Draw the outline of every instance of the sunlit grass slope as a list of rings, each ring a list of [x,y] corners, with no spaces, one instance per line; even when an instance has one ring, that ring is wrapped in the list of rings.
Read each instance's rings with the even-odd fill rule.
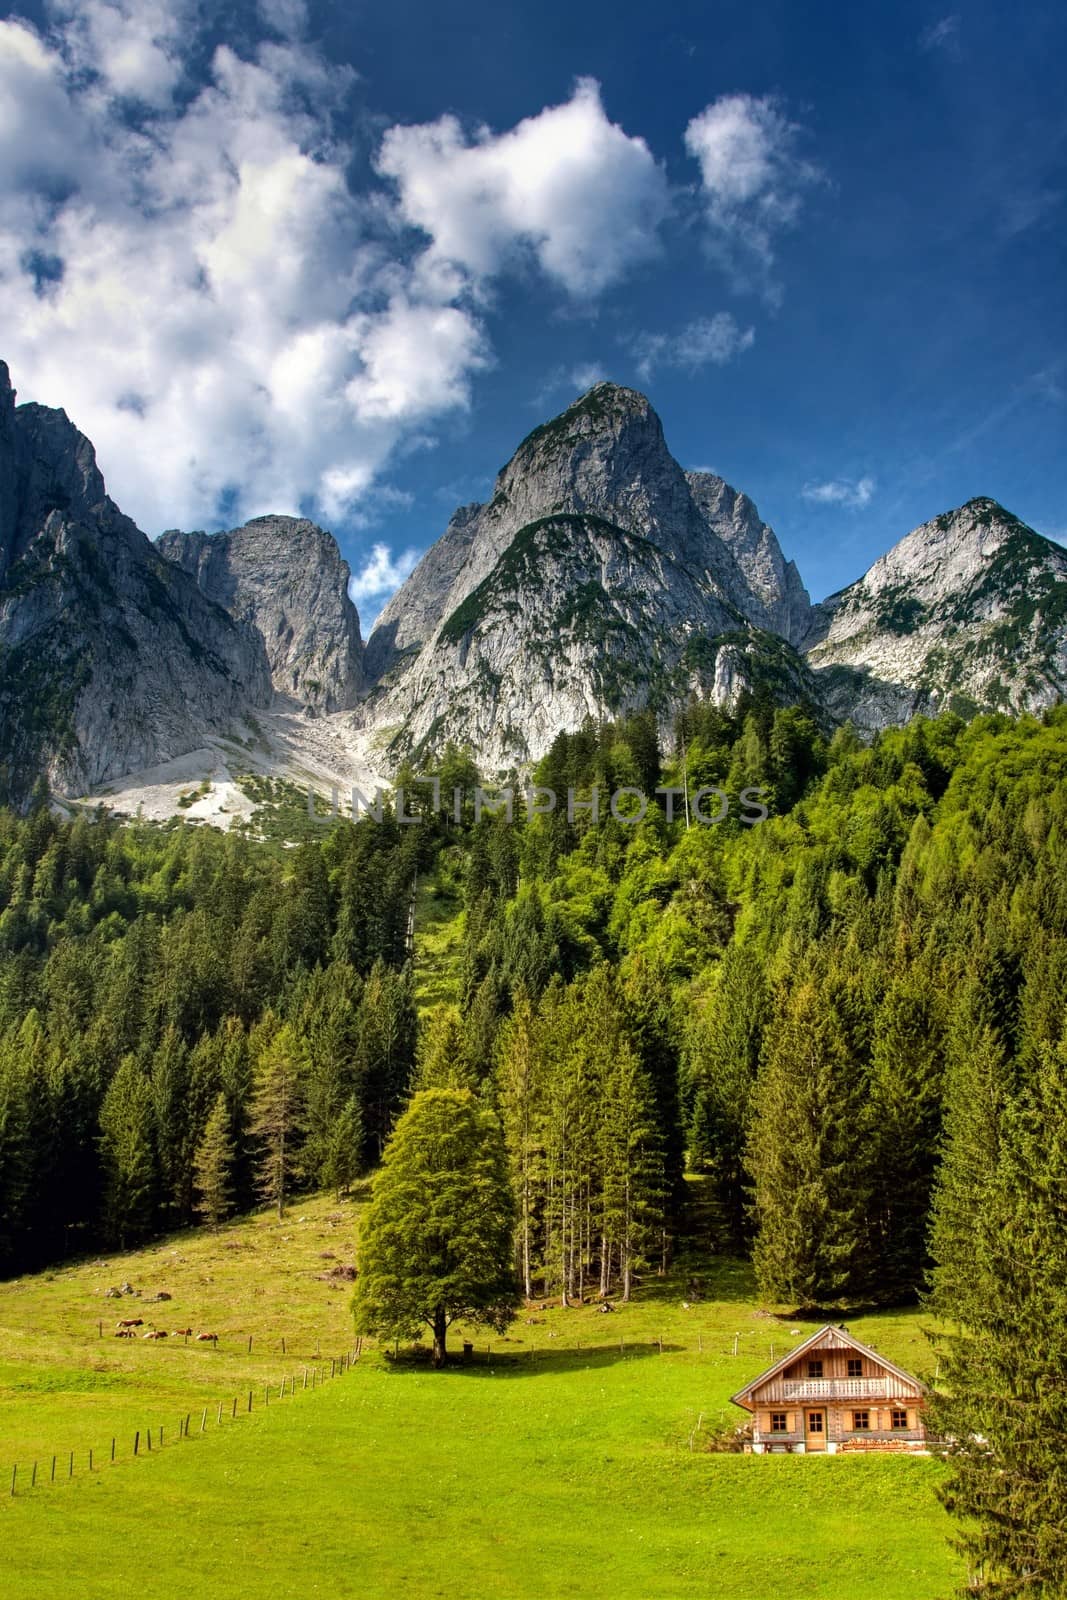
[[[733,1413],[728,1395],[812,1325],[770,1317],[754,1298],[747,1269],[726,1261],[645,1283],[637,1302],[605,1316],[595,1306],[525,1311],[506,1339],[476,1335],[476,1361],[435,1374],[422,1362],[367,1348],[352,1371],[305,1392],[301,1378],[352,1347],[348,1281],[326,1275],[354,1259],[356,1206],[315,1198],[282,1219],[258,1215],[218,1234],[186,1234],[147,1250],[0,1286],[0,1539],[4,1597],[121,1597],[145,1583],[224,1597],[335,1596],[542,1600],[576,1593],[619,1600],[680,1600],[693,1594],[763,1600],[781,1593],[824,1600],[941,1600],[959,1577],[933,1490],[940,1466],[930,1459],[762,1458],[707,1453],[706,1434]],[[855,1317],[849,1326],[894,1359],[915,1366],[928,1359],[918,1316]],[[111,1338],[116,1319],[137,1314],[171,1330],[188,1326],[219,1334],[218,1346]],[[104,1299],[103,1290],[125,1280],[172,1300]],[[277,1399],[283,1379],[297,1375],[297,1394]],[[191,1438],[178,1441],[179,1420],[192,1414]],[[18,1462],[17,1495],[9,1496],[11,1464]],[[39,1486],[28,1488],[32,1461],[38,1460]],[[156,1448],[143,1454],[148,1427]]]

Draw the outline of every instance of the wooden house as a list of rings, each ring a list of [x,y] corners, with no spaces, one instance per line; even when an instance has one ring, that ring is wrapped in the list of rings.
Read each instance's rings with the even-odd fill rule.
[[[922,1451],[927,1447],[923,1415],[924,1387],[916,1378],[853,1337],[845,1328],[826,1324],[732,1397],[734,1402],[752,1414],[752,1451],[756,1453],[794,1452],[799,1453],[874,1450]]]

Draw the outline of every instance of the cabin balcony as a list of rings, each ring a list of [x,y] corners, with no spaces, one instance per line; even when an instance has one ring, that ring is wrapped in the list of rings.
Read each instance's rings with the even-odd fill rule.
[[[785,1401],[828,1400],[886,1398],[889,1386],[886,1377],[878,1378],[853,1378],[785,1380],[783,1386]]]

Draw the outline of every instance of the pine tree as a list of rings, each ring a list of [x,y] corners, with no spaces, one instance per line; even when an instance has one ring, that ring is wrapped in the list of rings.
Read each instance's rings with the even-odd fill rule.
[[[949,1478],[939,1491],[945,1506],[964,1523],[958,1542],[970,1561],[969,1593],[996,1600],[1025,1594],[1039,1600],[1060,1600],[1067,1591],[1067,1464],[1063,1447],[1067,1432],[1067,1050],[1046,1051],[1033,1085],[1002,1112],[1000,1149],[993,1174],[976,1175],[973,1254],[983,1293],[966,1297],[959,1330],[940,1339],[941,1389],[931,1404],[930,1424],[948,1443]]]
[[[543,1060],[540,1046],[538,1021],[533,1005],[525,993],[519,993],[513,1013],[505,1022],[500,1031],[498,1076],[500,1105],[514,1186],[519,1206],[519,1261],[525,1295],[529,1298],[533,1295],[533,1270],[536,1257],[535,1234],[544,1153],[538,1132],[542,1111],[543,1081]]]
[[[321,1171],[321,1180],[324,1185],[334,1189],[339,1199],[348,1193],[360,1173],[363,1138],[362,1118],[358,1100],[351,1095],[336,1119]]]
[[[915,1297],[925,1288],[930,1210],[940,1139],[944,1044],[936,991],[928,973],[916,969],[892,984],[877,1014],[871,1059],[869,1120],[871,1133],[869,1164],[872,1177],[871,1216],[877,1267],[872,1289],[876,1298],[892,1302]]]
[[[413,1081],[414,1091],[438,1088],[468,1089],[477,1090],[480,1080],[467,1055],[465,1031],[455,1007],[440,1004],[430,1012],[420,1031],[417,1065]]]
[[[197,1210],[210,1227],[217,1228],[230,1212],[232,1200],[231,1176],[234,1158],[234,1149],[229,1133],[229,1116],[225,1095],[219,1092],[194,1158],[194,1181],[197,1198]]]
[[[617,1253],[623,1301],[630,1301],[634,1272],[647,1264],[653,1243],[660,1231],[664,1214],[665,1188],[661,1135],[657,1124],[655,1098],[651,1082],[630,1045],[619,1040],[603,1073],[599,1115],[599,1150],[601,1165],[601,1248],[606,1258],[602,1263],[602,1293],[611,1292],[611,1255]]]
[[[868,1184],[861,1074],[847,1047],[844,1030],[826,999],[824,984],[808,978],[786,997],[769,1033],[767,1058],[756,1086],[748,1162],[753,1181],[757,1230],[753,1258],[759,1290],[769,1299],[801,1307],[824,1307],[843,1303],[866,1286],[868,1262],[865,1220]]]
[[[282,1217],[289,1189],[299,1169],[299,1141],[302,1130],[302,1081],[307,1069],[306,1054],[291,1025],[285,1024],[276,1033],[259,1061],[251,1109],[250,1132],[261,1144],[257,1166],[258,1188],[262,1199],[276,1206],[278,1216]]]
[[[107,1091],[100,1111],[100,1142],[104,1179],[104,1225],[108,1238],[123,1248],[142,1239],[150,1228],[154,1211],[156,1176],[153,1151],[153,1113],[151,1085],[133,1055],[124,1057]]]
[[[972,1300],[980,1303],[988,1292],[975,1258],[974,1245],[982,1212],[984,1187],[996,1171],[1000,1153],[1001,1119],[1015,1088],[1016,1071],[999,1022],[1002,1013],[982,971],[975,971],[960,989],[949,1028],[944,1093],[944,1150],[936,1181],[932,1211],[931,1252],[934,1259],[933,1304],[947,1316],[967,1319],[967,1309]]]
[[[749,1177],[745,1164],[752,1098],[765,1028],[770,1015],[770,1002],[760,960],[750,949],[732,943],[725,951],[717,973],[718,983],[709,995],[704,1010],[690,1025],[686,1063],[692,1090],[690,1133],[692,1160],[711,1171],[730,1241],[736,1249],[744,1246],[751,1232]]]

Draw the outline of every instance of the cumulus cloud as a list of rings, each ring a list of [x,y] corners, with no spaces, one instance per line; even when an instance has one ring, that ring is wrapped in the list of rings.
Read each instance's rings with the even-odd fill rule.
[[[861,509],[869,504],[875,491],[876,483],[873,477],[865,476],[855,480],[836,479],[818,483],[809,483],[802,488],[801,495],[807,501],[820,505],[839,506],[850,509]]]
[[[272,31],[253,48],[218,44],[204,70],[196,0],[53,0],[50,32],[16,20],[0,21],[0,282],[5,309],[5,355],[22,398],[63,407],[95,442],[111,493],[149,532],[175,524],[213,526],[270,510],[357,521],[396,453],[433,442],[436,421],[469,405],[473,378],[493,360],[484,324],[485,278],[529,251],[548,275],[573,293],[594,294],[651,249],[648,232],[666,209],[665,179],[645,145],[606,120],[595,85],[581,84],[571,100],[498,135],[479,133],[469,145],[450,119],[385,135],[381,180],[356,193],[350,183],[353,70],[330,63],[306,41],[303,0],[259,0],[259,15]]]
[[[628,135],[606,117],[597,83],[582,78],[566,104],[547,108],[499,136],[483,127],[468,139],[456,118],[448,115],[429,125],[391,128],[384,138],[377,166],[396,184],[403,218],[430,238],[431,260],[478,278],[497,271],[505,261],[532,254],[544,272],[576,297],[597,294],[658,249],[657,228],[669,210],[668,181],[643,139]]]
[[[686,149],[699,163],[711,247],[742,285],[753,273],[772,302],[781,297],[772,275],[775,236],[796,223],[805,189],[821,177],[818,167],[797,155],[800,128],[789,121],[775,98],[733,94],[720,97],[689,122],[685,136]]]
[[[377,614],[414,568],[419,558],[418,552],[409,548],[395,557],[385,543],[374,543],[371,553],[358,573],[353,574],[349,583],[349,595],[356,607],[372,610]]]
[[[756,338],[753,327],[742,330],[730,313],[720,312],[709,318],[696,319],[675,335],[643,333],[633,341],[633,349],[638,358],[637,372],[643,380],[648,380],[659,367],[679,368],[694,372],[707,365],[724,365],[752,346]]]

